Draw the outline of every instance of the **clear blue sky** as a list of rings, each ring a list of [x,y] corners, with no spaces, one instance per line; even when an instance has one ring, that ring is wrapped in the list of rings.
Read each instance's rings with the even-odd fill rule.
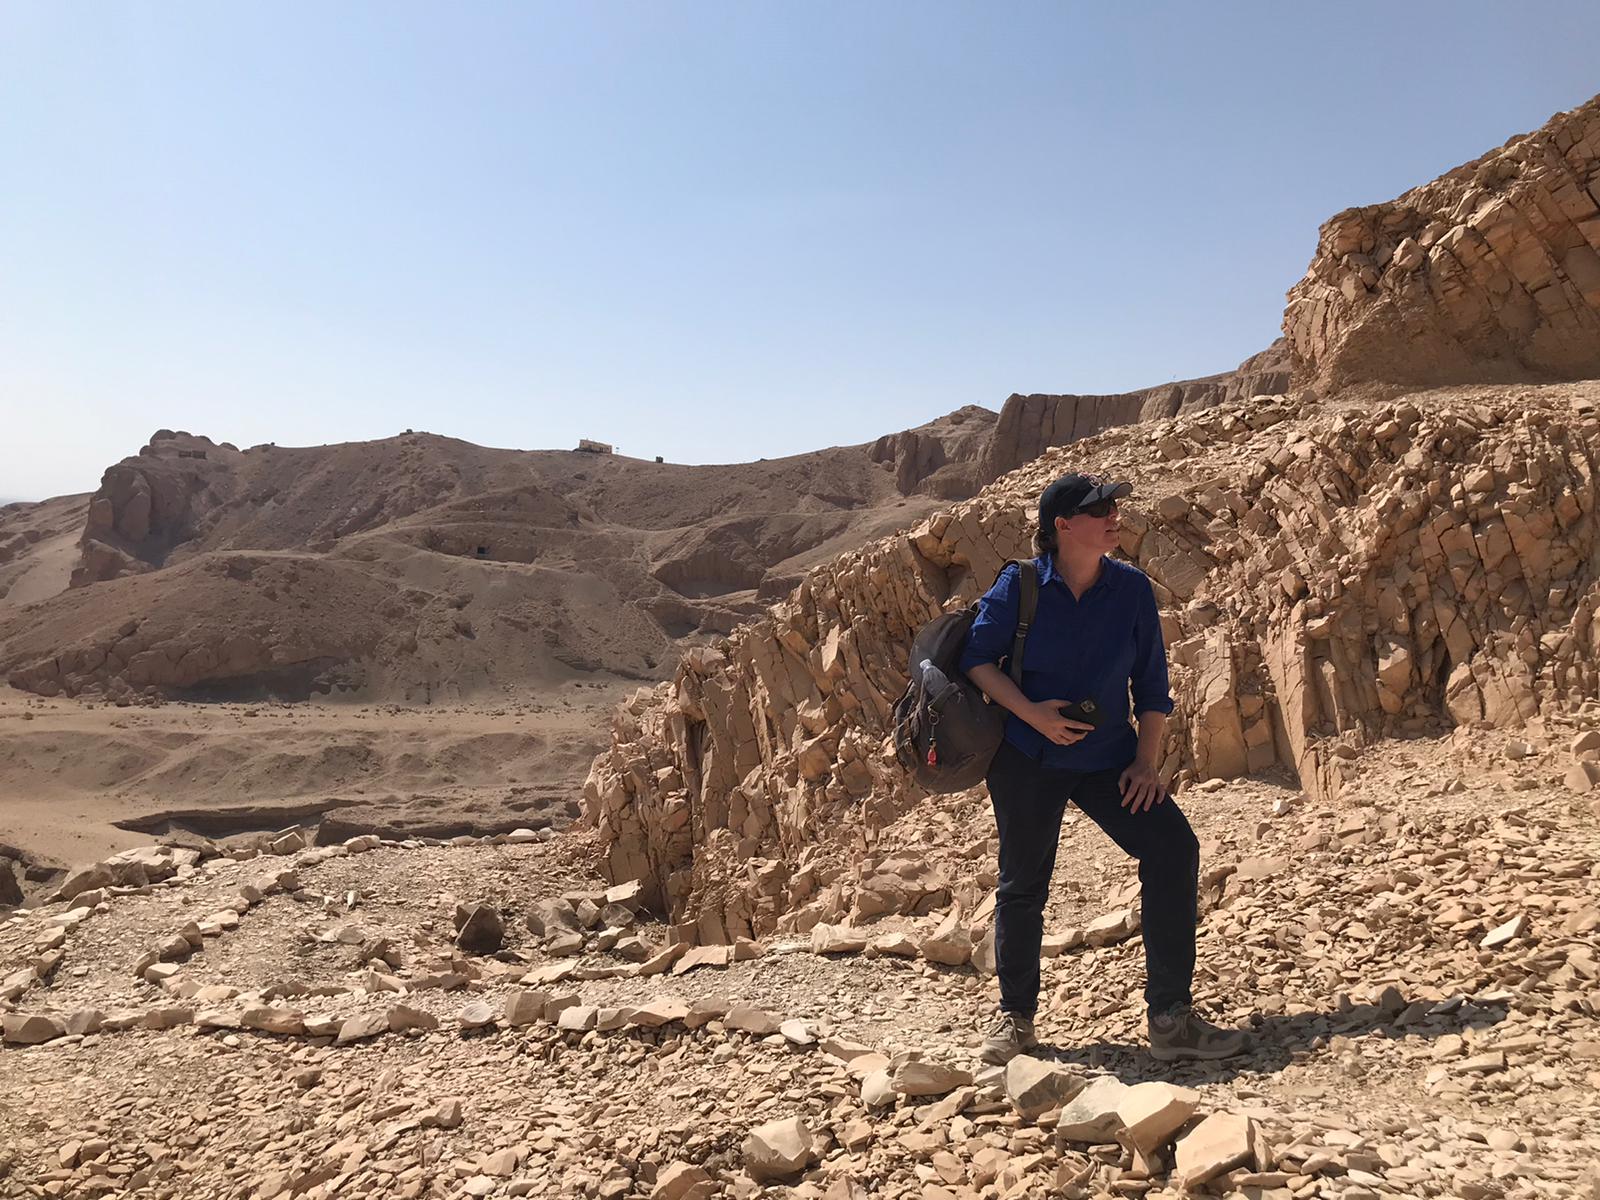
[[[582,435],[676,462],[726,462],[868,440],[971,402],[997,408],[1010,391],[1113,391],[1229,368],[1276,336],[1284,292],[1306,267],[1320,221],[1345,206],[1388,199],[1600,90],[1600,3],[1564,3],[732,3],[89,3],[5,1],[0,15],[0,497],[92,490],[102,470],[166,426],[240,443],[309,444],[387,436],[410,426],[504,447],[570,447]]]

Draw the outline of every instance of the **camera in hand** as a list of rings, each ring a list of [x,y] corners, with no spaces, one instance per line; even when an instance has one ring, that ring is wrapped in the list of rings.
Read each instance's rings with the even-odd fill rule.
[[[1101,722],[1101,711],[1096,703],[1091,699],[1086,699],[1070,704],[1061,706],[1058,710],[1062,716],[1068,719],[1097,728]]]

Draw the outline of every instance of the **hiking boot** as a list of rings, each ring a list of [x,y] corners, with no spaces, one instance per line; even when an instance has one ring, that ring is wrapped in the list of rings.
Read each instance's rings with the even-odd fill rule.
[[[1152,1057],[1162,1061],[1193,1060],[1219,1060],[1245,1053],[1253,1048],[1253,1038],[1244,1030],[1220,1028],[1198,1017],[1189,1005],[1178,1005],[1163,1014],[1149,1016],[1148,1029]]]
[[[980,1052],[981,1061],[995,1065],[1003,1065],[1020,1053],[1037,1045],[1033,1021],[1029,1016],[999,1010],[983,1029],[986,1037]]]

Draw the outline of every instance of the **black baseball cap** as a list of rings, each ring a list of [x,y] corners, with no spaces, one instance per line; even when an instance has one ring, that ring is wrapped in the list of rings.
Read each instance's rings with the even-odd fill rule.
[[[1056,517],[1071,517],[1085,507],[1102,501],[1119,500],[1131,494],[1134,488],[1130,482],[1110,482],[1098,476],[1073,473],[1061,477],[1046,488],[1039,501],[1039,524],[1042,529],[1052,529]]]

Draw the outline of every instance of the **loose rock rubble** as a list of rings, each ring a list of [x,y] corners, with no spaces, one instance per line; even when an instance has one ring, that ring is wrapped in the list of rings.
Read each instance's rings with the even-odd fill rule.
[[[1600,841],[1589,807],[1554,778],[1577,735],[1557,727],[1522,735],[1547,772],[1531,789],[1491,772],[1506,759],[1494,735],[1387,744],[1368,753],[1332,808],[1261,783],[1227,784],[1186,801],[1207,852],[1199,1001],[1220,1019],[1254,1025],[1261,1048],[1232,1065],[1163,1067],[1142,1050],[1138,939],[1093,945],[1079,938],[1043,961],[1042,1047],[1000,1070],[977,1063],[977,1017],[993,1003],[994,980],[972,966],[876,952],[839,921],[851,950],[776,939],[678,976],[648,973],[590,936],[579,955],[554,955],[526,919],[605,890],[583,867],[593,849],[581,836],[517,845],[501,839],[309,849],[279,860],[206,858],[175,879],[108,894],[70,928],[58,922],[83,895],[0,922],[0,969],[32,956],[38,933],[64,931],[58,971],[5,1004],[0,1187],[25,1195],[261,1196],[735,1196],[977,1198],[1212,1194],[1272,1197],[1579,1196],[1600,1141]],[[1094,909],[1129,903],[1098,830],[1078,818],[1066,825],[1048,928],[1085,927]],[[141,946],[253,887],[262,895],[157,985],[130,972]],[[506,945],[492,955],[465,955],[455,943],[457,909],[487,904],[505,916]],[[875,918],[917,943],[950,918],[964,930],[990,914],[981,897],[948,910]],[[950,845],[987,844],[982,807],[958,803],[945,814]],[[629,926],[666,945],[673,932],[644,907]],[[897,842],[927,823],[915,812],[883,831]],[[358,925],[362,942],[319,935]],[[1509,923],[1517,931],[1486,950],[1481,943]],[[387,941],[394,965],[363,957]]]

